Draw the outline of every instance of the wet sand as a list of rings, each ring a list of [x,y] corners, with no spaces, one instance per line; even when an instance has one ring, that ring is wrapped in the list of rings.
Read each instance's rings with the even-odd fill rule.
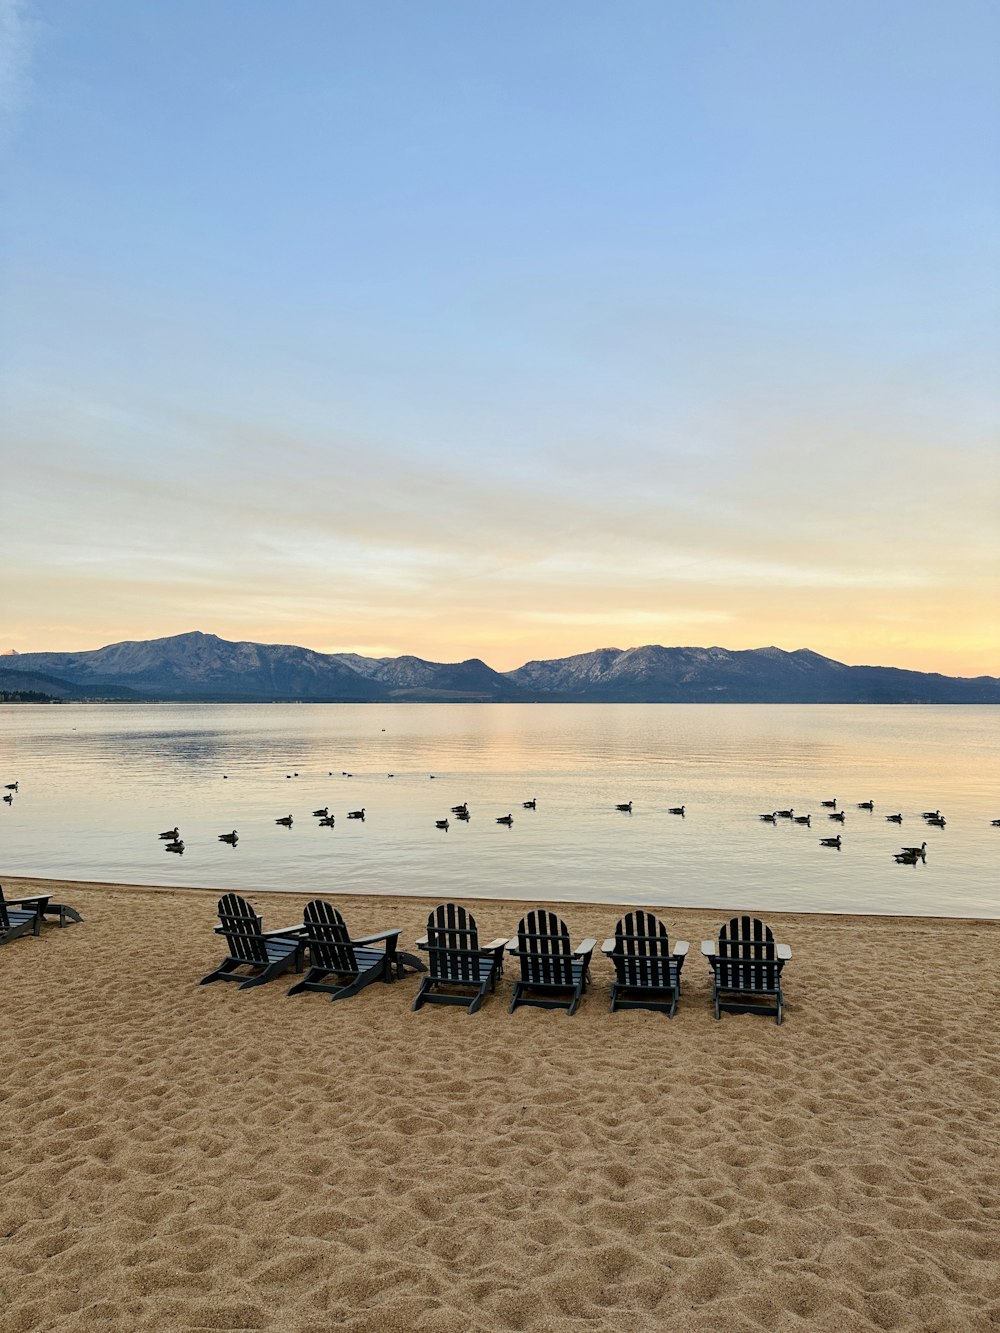
[[[643,1011],[608,1012],[609,963],[595,954],[594,983],[576,1015],[525,1007],[508,1016],[512,967],[478,1015],[441,1005],[410,1012],[418,979],[371,987],[341,1003],[317,994],[286,998],[292,974],[254,990],[195,983],[221,961],[213,892],[54,883],[4,877],[6,895],[42,890],[81,909],[86,922],[0,947],[3,1155],[0,1207],[0,1326],[8,1333],[42,1329],[231,1329],[577,1333],[581,1330],[985,1330],[1000,1326],[1000,921],[767,914],[766,919],[795,955],[784,971],[785,1021],[737,1014],[713,1020],[708,969],[697,948],[730,913],[659,908],[673,936],[692,941],[676,1018]],[[413,948],[433,900],[331,894],[355,934],[401,925],[401,946]],[[610,935],[620,906],[560,904],[574,937]],[[526,904],[469,901],[484,939],[512,933]],[[247,893],[271,928],[296,922],[309,895]]]

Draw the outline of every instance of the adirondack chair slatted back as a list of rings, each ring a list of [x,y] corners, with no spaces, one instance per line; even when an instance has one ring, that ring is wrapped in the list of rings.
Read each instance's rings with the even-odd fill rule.
[[[313,900],[306,904],[304,915],[307,942],[309,946],[311,967],[338,974],[357,974],[359,970],[354,949],[345,922],[339,911],[331,904],[323,900]]]
[[[5,934],[10,931],[10,921],[8,916],[5,898],[3,892],[2,886],[0,886],[0,933]]]
[[[615,950],[610,956],[615,966],[618,981],[621,985],[638,989],[646,988],[651,989],[669,985],[671,980],[671,955],[667,928],[652,913],[637,911],[626,914],[617,924],[615,931]]]
[[[572,947],[568,928],[554,913],[543,910],[530,911],[519,923],[517,933],[521,970],[521,980],[528,984],[572,987],[574,983],[572,967]]]
[[[221,926],[229,948],[230,956],[248,964],[263,966],[267,964],[268,958],[264,942],[261,937],[262,921],[247,901],[238,894],[228,893],[219,900],[218,909]]]
[[[430,976],[441,981],[464,982],[478,982],[480,978],[478,932],[475,918],[460,905],[449,903],[438,906],[428,917],[427,929],[428,966]]]
[[[778,988],[781,965],[777,958],[775,942],[770,928],[757,918],[743,916],[734,918],[720,929],[718,947],[717,980],[724,989],[737,991],[774,990]]]

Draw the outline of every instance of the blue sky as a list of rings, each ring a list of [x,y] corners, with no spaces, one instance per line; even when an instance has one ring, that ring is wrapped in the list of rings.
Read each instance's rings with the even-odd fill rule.
[[[4,162],[2,384],[8,586],[3,649],[78,648],[193,629],[336,650],[485,658],[498,668],[600,646],[658,642],[814,648],[841,659],[1000,675],[1000,475],[997,430],[1000,10],[988,3],[302,3],[0,3],[0,100]]]

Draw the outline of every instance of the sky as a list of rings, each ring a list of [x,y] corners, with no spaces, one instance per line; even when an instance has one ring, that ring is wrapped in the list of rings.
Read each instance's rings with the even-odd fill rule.
[[[498,670],[609,646],[807,647],[839,660],[965,675],[1000,673],[1000,8],[990,0],[117,0],[0,0],[0,520],[0,651],[78,650],[199,629],[229,638],[442,661],[481,657]]]

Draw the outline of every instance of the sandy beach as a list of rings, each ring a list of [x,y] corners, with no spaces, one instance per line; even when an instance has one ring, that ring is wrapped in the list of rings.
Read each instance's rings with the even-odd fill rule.
[[[195,983],[221,960],[213,892],[8,879],[7,896],[42,890],[79,908],[86,922],[0,948],[5,1146],[0,1204],[0,1324],[7,1333],[44,1329],[231,1329],[574,1333],[578,1330],[986,1330],[1000,1327],[1000,1026],[997,1021],[1000,921],[767,914],[767,921],[795,953],[785,970],[785,1023],[742,1014],[713,1019],[708,969],[697,948],[730,913],[659,908],[672,936],[692,941],[677,1017],[641,1011],[608,1013],[609,962],[595,954],[594,984],[575,1016],[526,1007],[509,1016],[510,970],[478,1015],[439,1005],[411,1013],[415,976],[335,1004],[317,993],[286,998],[291,975],[254,990]],[[435,900],[329,894],[355,934],[400,925],[402,947],[412,947]],[[610,934],[621,907],[560,905],[575,938]],[[469,900],[484,938],[512,933],[525,904]],[[271,929],[297,921],[310,895],[247,893]]]

